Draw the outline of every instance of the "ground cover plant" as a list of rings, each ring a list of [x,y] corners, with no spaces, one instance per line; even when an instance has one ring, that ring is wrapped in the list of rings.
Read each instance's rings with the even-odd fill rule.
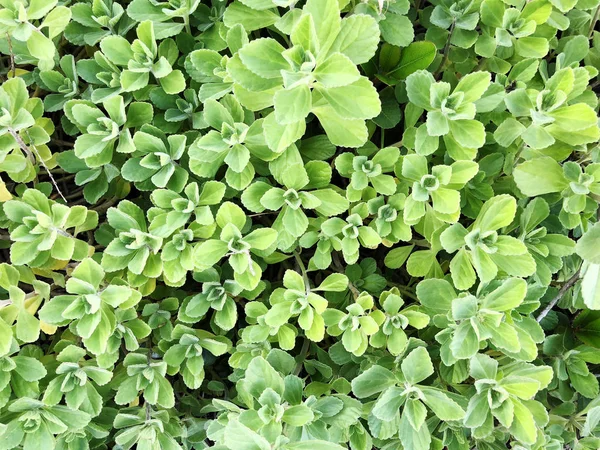
[[[600,448],[600,161],[597,93],[600,64],[599,0],[0,0],[0,449],[121,450],[371,450],[596,450]]]

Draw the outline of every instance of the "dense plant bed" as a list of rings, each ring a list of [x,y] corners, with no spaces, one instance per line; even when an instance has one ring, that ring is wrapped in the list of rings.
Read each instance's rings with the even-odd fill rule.
[[[0,0],[0,445],[0,449],[281,450],[407,450],[600,449],[600,224],[600,163],[597,90],[600,65],[599,0],[364,0],[203,0]]]

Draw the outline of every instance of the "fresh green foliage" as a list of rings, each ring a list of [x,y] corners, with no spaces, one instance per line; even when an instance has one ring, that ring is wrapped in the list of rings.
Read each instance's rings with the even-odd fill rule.
[[[205,450],[598,450],[600,445],[600,132],[598,92],[600,64],[599,0],[0,0],[0,449],[125,450]]]

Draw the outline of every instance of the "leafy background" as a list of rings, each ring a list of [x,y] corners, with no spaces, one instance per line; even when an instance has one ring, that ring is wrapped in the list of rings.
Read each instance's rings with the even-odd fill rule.
[[[597,94],[600,47],[598,0],[362,0],[112,1],[0,0],[0,272],[0,449],[184,449],[251,450],[600,449],[600,224],[600,162]]]

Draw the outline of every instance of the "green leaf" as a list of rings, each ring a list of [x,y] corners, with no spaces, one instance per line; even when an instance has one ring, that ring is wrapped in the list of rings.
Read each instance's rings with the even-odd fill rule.
[[[411,42],[407,47],[402,50],[398,65],[391,71],[387,75],[399,80],[404,80],[412,74],[420,70],[427,69],[434,59],[437,52],[435,45],[432,42],[426,41]]]
[[[412,384],[416,384],[424,380],[433,374],[434,372],[433,366],[428,351],[423,347],[418,347],[410,352],[402,362],[401,366],[402,372],[407,381]]]
[[[461,145],[467,148],[477,149],[483,146],[485,142],[485,128],[481,122],[474,120],[454,120],[449,122],[450,130],[455,140]]]
[[[514,169],[513,174],[517,186],[522,193],[528,196],[536,196],[561,191],[567,187],[568,183],[564,176],[562,168],[554,159],[544,156],[527,161],[519,165]]]
[[[388,13],[385,17],[385,19],[379,22],[382,38],[389,43],[401,47],[406,47],[414,40],[414,32],[412,24],[409,18],[401,15]]]
[[[342,117],[330,106],[320,106],[313,108],[312,112],[316,115],[326,132],[331,143],[337,146],[348,147],[354,148],[362,146],[367,141],[368,135],[368,131],[364,120],[358,119],[346,119]]]
[[[369,119],[377,116],[381,111],[381,104],[376,90],[372,84],[367,78],[362,77],[353,83],[346,86],[331,88],[322,88],[317,85],[316,89],[338,115],[346,119]]]
[[[372,396],[379,393],[396,384],[397,380],[393,373],[383,367],[375,365],[363,372],[352,380],[352,391],[356,397],[361,398],[371,397]]]
[[[435,81],[432,74],[424,70],[419,70],[407,76],[406,83],[406,91],[410,102],[421,108],[428,110],[430,107],[430,90]]]
[[[375,55],[379,41],[379,27],[376,21],[370,16],[363,14],[354,14],[342,21],[340,30],[331,48],[331,52],[340,52],[347,56],[354,64],[362,64],[367,62]]]
[[[304,121],[311,109],[312,104],[311,99],[311,94],[307,85],[300,85],[290,89],[283,89],[276,92],[274,96],[275,116],[278,123],[282,125],[294,124],[299,121]]]
[[[289,64],[282,55],[284,49],[276,40],[269,38],[262,38],[251,41],[247,44],[239,51],[239,55],[244,65],[258,76],[268,79],[281,77],[280,70],[289,70]]]
[[[225,442],[228,448],[233,448],[241,450],[270,450],[271,447],[267,440],[260,436],[260,435],[236,420],[230,420],[225,428]]]
[[[465,415],[465,412],[461,406],[441,390],[434,388],[426,387],[422,387],[421,390],[424,395],[424,402],[434,413],[439,419],[446,421],[454,421],[463,419]]]
[[[354,63],[346,56],[341,53],[333,53],[326,59],[322,63],[318,64],[314,72],[315,79],[325,87],[330,88],[348,85],[359,79],[360,74]]]
[[[318,288],[312,290],[315,291],[338,292],[342,292],[346,290],[348,286],[348,279],[344,274],[334,273],[325,278],[321,283]]]

